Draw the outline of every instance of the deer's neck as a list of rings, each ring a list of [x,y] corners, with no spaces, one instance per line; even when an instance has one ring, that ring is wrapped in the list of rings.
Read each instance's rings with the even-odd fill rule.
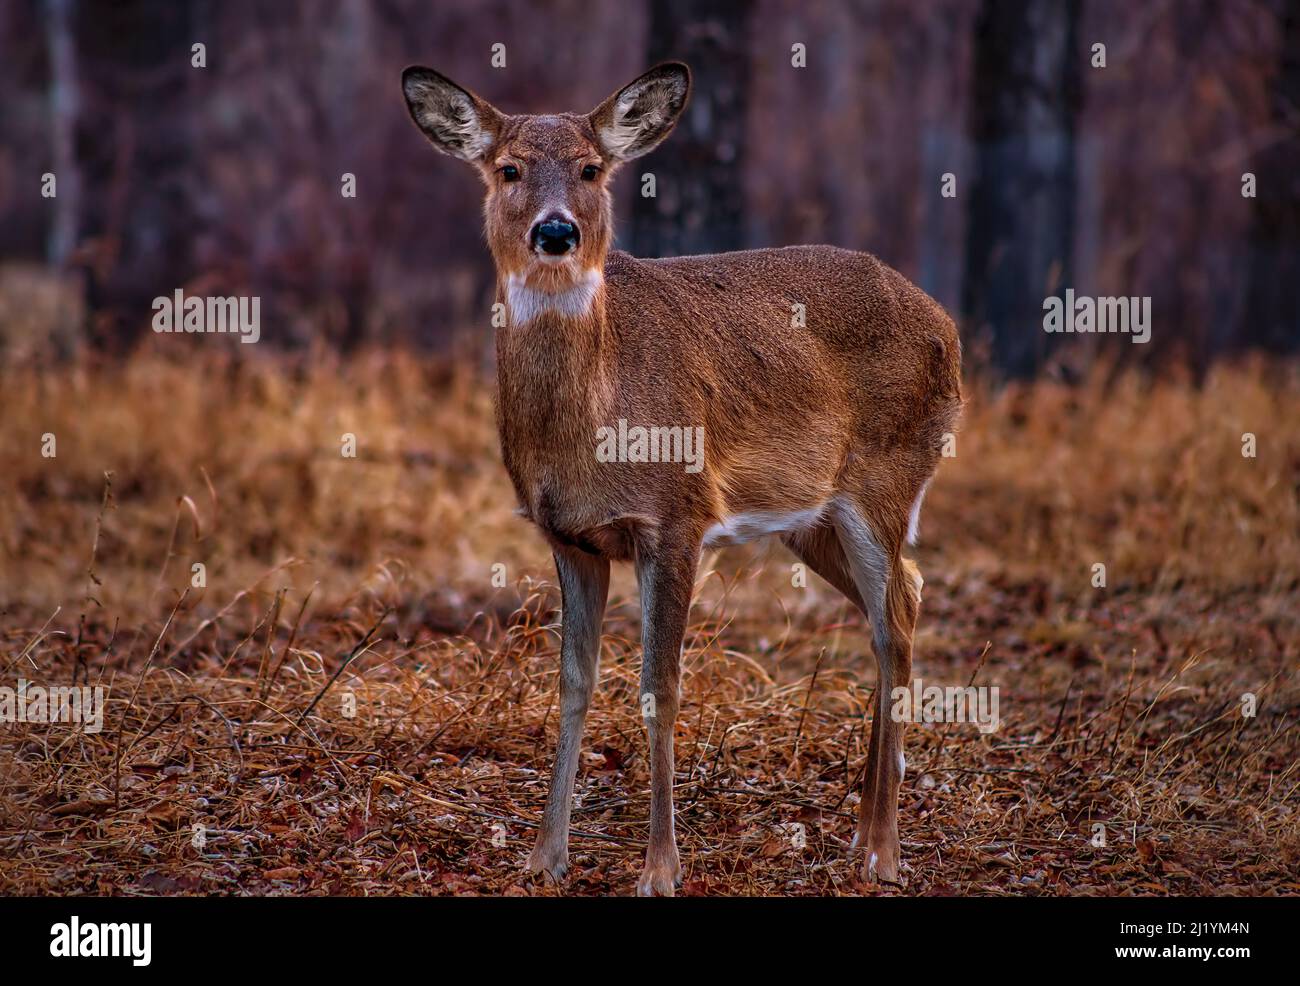
[[[585,450],[594,444],[594,430],[603,422],[613,402],[614,337],[607,323],[604,279],[600,269],[586,271],[573,285],[559,292],[544,292],[528,286],[520,275],[506,275],[499,279],[499,293],[506,306],[507,324],[497,332],[497,351],[500,423],[505,444],[528,442],[531,448],[562,445]]]

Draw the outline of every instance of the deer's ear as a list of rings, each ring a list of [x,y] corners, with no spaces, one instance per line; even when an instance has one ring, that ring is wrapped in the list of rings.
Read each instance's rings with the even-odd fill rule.
[[[607,99],[589,115],[589,120],[605,153],[617,161],[629,160],[645,154],[656,146],[670,133],[680,117],[690,95],[691,79],[689,68],[681,62],[667,62],[656,66]]]
[[[415,123],[438,150],[470,162],[480,162],[496,142],[500,130],[501,114],[488,103],[434,70],[418,66],[410,66],[402,74],[402,85],[408,109]]]

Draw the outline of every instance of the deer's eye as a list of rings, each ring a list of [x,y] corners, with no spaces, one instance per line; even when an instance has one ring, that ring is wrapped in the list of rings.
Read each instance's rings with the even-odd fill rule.
[[[520,180],[520,170],[514,165],[509,165],[502,166],[501,173],[503,179],[507,182],[512,182]]]
[[[581,178],[585,181],[595,181],[599,173],[599,168],[595,165],[589,164],[584,166],[581,172]]]

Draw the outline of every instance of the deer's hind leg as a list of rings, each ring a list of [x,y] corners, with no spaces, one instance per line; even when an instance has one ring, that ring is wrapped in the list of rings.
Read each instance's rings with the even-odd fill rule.
[[[863,876],[876,876],[884,882],[898,882],[900,852],[897,821],[897,802],[905,767],[902,724],[887,714],[892,689],[908,686],[911,674],[912,642],[920,601],[921,577],[915,565],[901,557],[901,549],[907,525],[907,516],[891,519],[881,516],[856,497],[834,500],[832,515],[837,537],[872,626],[878,673],[870,752],[855,842],[868,853]]]
[[[818,526],[794,531],[781,536],[783,543],[818,575],[844,595],[865,617],[869,616],[865,602],[855,582],[849,563],[833,525],[828,521]],[[869,817],[866,806],[873,804],[879,733],[874,724],[881,715],[880,688],[877,687],[874,698],[873,727],[870,734],[867,763],[863,775],[858,829],[853,840],[853,847],[866,846],[866,834],[862,820]]]

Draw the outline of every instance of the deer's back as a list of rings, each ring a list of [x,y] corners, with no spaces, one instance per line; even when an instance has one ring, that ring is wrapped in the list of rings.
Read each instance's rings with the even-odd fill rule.
[[[646,402],[661,398],[660,380],[685,381],[687,393],[713,409],[708,423],[717,431],[743,430],[745,421],[787,421],[791,439],[834,440],[830,432],[848,423],[860,452],[890,451],[916,444],[937,448],[943,432],[952,427],[960,402],[960,344],[954,323],[940,305],[896,271],[869,254],[825,246],[800,246],[664,259],[640,259],[612,251],[606,263],[607,305],[627,379],[639,379]]]

